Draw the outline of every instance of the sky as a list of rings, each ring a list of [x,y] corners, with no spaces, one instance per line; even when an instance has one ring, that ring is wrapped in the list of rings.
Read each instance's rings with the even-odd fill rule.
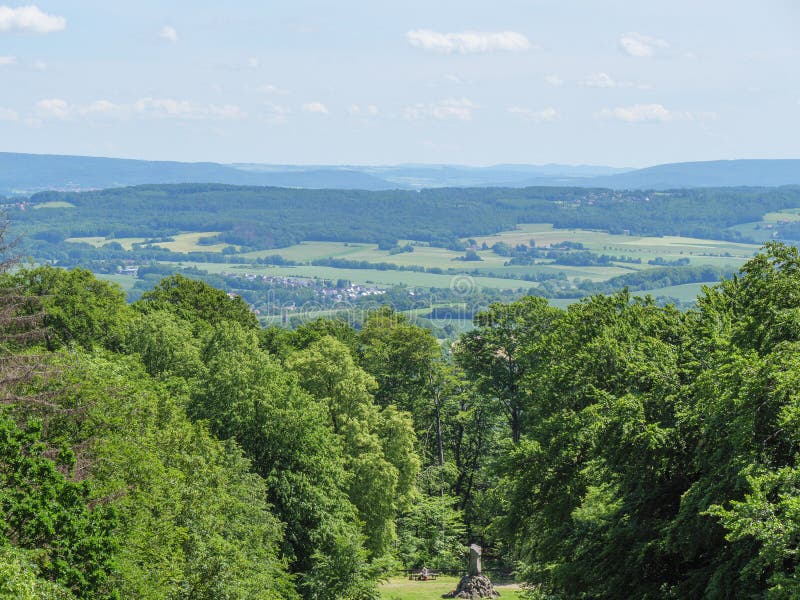
[[[0,2],[0,151],[124,157],[140,159],[295,164],[355,164],[444,163],[473,165],[562,163],[638,167],[667,162],[740,158],[799,158],[800,149],[800,3],[796,0],[402,0],[321,1],[305,0],[150,1],[58,0],[19,4]]]

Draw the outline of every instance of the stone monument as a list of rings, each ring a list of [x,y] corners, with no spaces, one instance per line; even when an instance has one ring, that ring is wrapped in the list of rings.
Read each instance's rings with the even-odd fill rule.
[[[482,550],[480,546],[472,544],[469,551],[469,564],[468,573],[460,581],[456,590],[444,595],[443,598],[455,598],[473,600],[477,600],[485,598],[495,599],[501,596],[494,588],[489,578],[482,574],[482,566],[481,562]]]

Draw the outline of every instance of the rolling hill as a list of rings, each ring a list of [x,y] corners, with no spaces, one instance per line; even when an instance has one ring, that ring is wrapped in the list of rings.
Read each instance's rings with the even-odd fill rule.
[[[203,183],[316,189],[355,189],[375,191],[397,189],[416,189],[450,187],[497,187],[518,188],[538,186],[607,188],[611,189],[656,190],[701,187],[770,187],[800,183],[800,160],[736,160],[672,163],[634,170],[600,166],[574,165],[498,165],[482,167],[451,165],[413,165],[361,166],[234,164],[230,165],[210,162],[192,163],[75,156],[0,153],[0,193],[25,195],[46,190],[76,191],[148,184]]]

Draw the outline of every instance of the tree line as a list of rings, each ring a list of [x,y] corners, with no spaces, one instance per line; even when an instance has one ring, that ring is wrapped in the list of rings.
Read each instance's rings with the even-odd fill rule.
[[[800,206],[800,187],[762,188],[714,188],[651,192],[596,189],[540,187],[517,189],[495,188],[448,188],[412,191],[309,190],[198,184],[152,185],[84,192],[43,192],[33,195],[26,204],[8,204],[9,214],[18,232],[30,238],[31,247],[42,253],[65,253],[67,238],[88,236],[162,238],[185,232],[213,232],[203,238],[204,243],[225,243],[253,251],[282,247],[309,240],[376,243],[387,249],[397,247],[397,240],[412,239],[447,248],[465,249],[460,239],[512,229],[520,223],[551,223],[558,228],[583,228],[638,235],[681,235],[712,239],[755,241],[730,226],[759,221],[765,213]],[[66,202],[70,207],[35,208],[45,203]],[[99,255],[114,251],[114,247],[83,251]],[[153,253],[155,248],[146,245],[136,252]]]

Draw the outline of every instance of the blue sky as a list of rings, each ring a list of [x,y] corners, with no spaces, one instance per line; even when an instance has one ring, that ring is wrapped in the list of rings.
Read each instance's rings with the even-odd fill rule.
[[[454,163],[484,165],[500,163],[556,163],[642,166],[664,162],[729,158],[798,158],[800,143],[800,3],[795,0],[646,0],[472,0],[271,1],[183,2],[68,0],[18,4],[0,2],[0,151],[77,154],[196,161],[326,164]]]

